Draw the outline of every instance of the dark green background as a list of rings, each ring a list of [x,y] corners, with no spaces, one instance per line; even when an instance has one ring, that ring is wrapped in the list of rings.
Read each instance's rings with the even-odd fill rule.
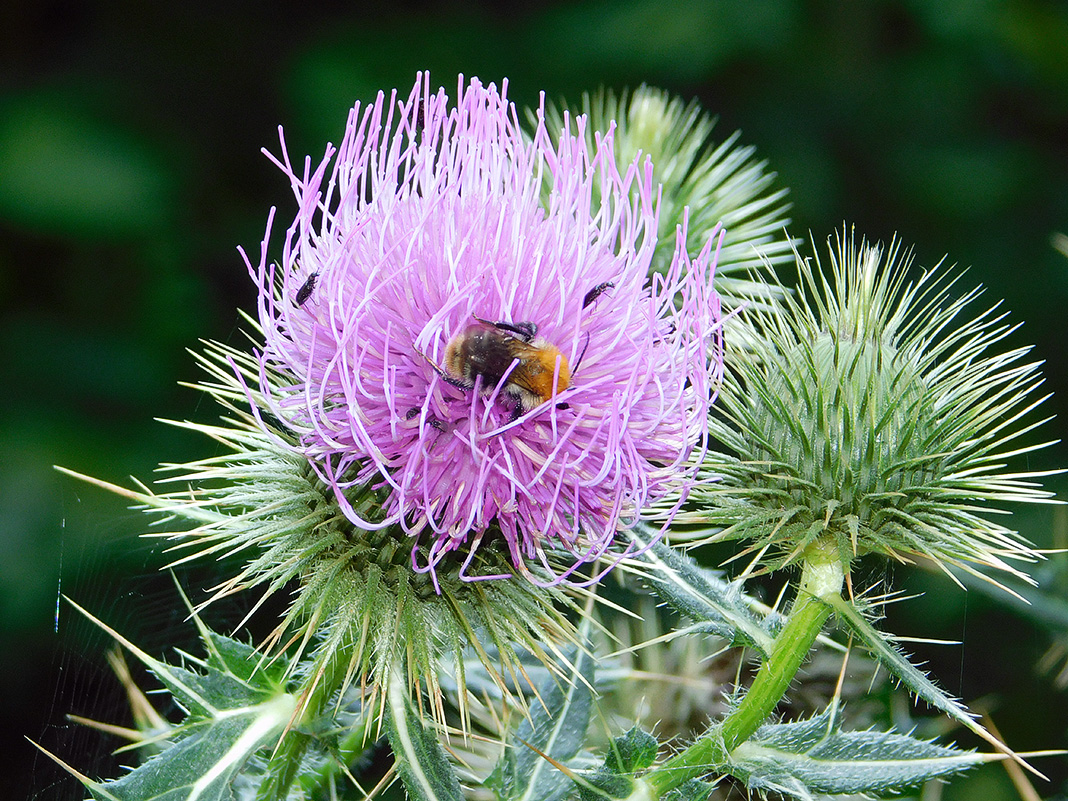
[[[168,644],[190,642],[170,579],[157,576],[159,544],[135,538],[146,522],[118,499],[52,472],[55,462],[122,484],[130,474],[148,481],[157,463],[210,455],[209,443],[153,421],[153,417],[212,419],[215,409],[177,382],[199,378],[187,349],[205,337],[238,343],[236,308],[252,309],[253,292],[234,246],[257,249],[270,204],[291,213],[289,186],[258,150],[277,147],[277,124],[285,125],[291,154],[320,156],[327,140],[338,141],[349,105],[381,89],[408,88],[420,68],[451,89],[459,72],[509,84],[519,104],[536,103],[539,91],[577,101],[582,91],[649,82],[698,99],[720,117],[719,138],[739,128],[791,190],[795,234],[812,233],[820,243],[846,220],[869,237],[886,241],[897,231],[924,266],[942,258],[972,267],[965,282],[985,284],[1023,326],[1011,344],[1033,343],[1055,397],[1045,408],[1060,415],[1044,432],[1054,438],[1066,431],[1068,261],[1049,246],[1052,232],[1068,232],[1068,4],[1050,1],[785,2],[641,0],[517,4],[116,2],[22,2],[0,9],[0,610],[1,797],[80,798],[80,792],[25,741],[27,735],[94,776],[114,775],[110,741],[64,722],[65,712],[104,715],[126,724],[120,692],[102,663],[107,641],[64,605],[56,634],[56,602],[59,589],[161,655]],[[946,686],[969,701],[986,696],[1009,743],[1021,750],[1067,746],[1068,703],[1033,666],[1049,640],[1047,633],[949,584],[898,570],[895,578],[928,594],[893,611],[898,633],[963,638],[967,645],[922,651]],[[1014,798],[996,768],[957,784],[946,797]],[[1054,515],[1044,509],[1021,518],[1026,535],[1048,545]],[[1068,463],[1068,449],[1062,445],[1029,458],[1030,468]],[[1068,775],[1063,758],[1041,763],[1055,781],[1039,792],[1054,795]],[[186,570],[183,583],[204,578]]]

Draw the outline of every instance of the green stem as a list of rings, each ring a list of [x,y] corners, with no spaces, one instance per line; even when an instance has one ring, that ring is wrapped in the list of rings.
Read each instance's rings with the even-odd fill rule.
[[[319,679],[310,689],[300,717],[291,729],[285,733],[271,757],[266,770],[266,777],[257,790],[256,801],[283,801],[288,797],[290,789],[296,779],[305,754],[314,739],[312,734],[299,731],[296,727],[302,721],[313,721],[322,715],[328,703],[345,679],[352,654],[352,648],[342,646],[332,652]],[[313,678],[309,678],[305,684],[306,689]]]
[[[762,665],[749,690],[737,708],[723,723],[720,729],[724,747],[729,752],[750,737],[771,714],[788,689],[815,641],[830,613],[831,609],[812,595],[801,593],[796,601],[788,622],[776,639],[774,649]]]
[[[709,734],[643,777],[656,796],[660,796],[689,780],[706,774],[712,766],[725,764],[733,750],[748,739],[772,713],[785,694],[812,647],[831,611],[820,599],[840,594],[844,577],[843,569],[834,546],[817,543],[805,553],[800,589],[788,619],[776,638],[770,653],[761,666],[749,690],[734,711]]]

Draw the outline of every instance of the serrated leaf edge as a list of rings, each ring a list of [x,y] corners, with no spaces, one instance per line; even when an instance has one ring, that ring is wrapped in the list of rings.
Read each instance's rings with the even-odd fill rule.
[[[389,738],[394,751],[394,756],[398,763],[403,759],[407,772],[421,794],[419,797],[428,801],[464,801],[459,782],[454,773],[450,772],[451,780],[446,787],[437,787],[423,768],[415,741],[416,734],[409,726],[410,720],[409,715],[411,710],[403,671],[399,669],[390,670],[387,693],[390,710],[389,718],[391,733],[396,735]],[[405,785],[410,798],[415,795],[406,780]],[[440,745],[434,740],[433,745],[440,751]],[[443,753],[440,758],[445,759]]]

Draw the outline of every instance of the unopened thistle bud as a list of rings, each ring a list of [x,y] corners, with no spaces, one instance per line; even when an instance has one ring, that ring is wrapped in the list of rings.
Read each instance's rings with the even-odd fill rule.
[[[615,157],[622,171],[638,157],[652,161],[654,181],[661,186],[659,237],[652,268],[665,273],[673,262],[676,243],[675,225],[688,215],[688,242],[694,254],[719,225],[725,230],[717,261],[716,287],[727,307],[734,307],[743,299],[761,301],[771,289],[766,282],[751,280],[747,275],[767,263],[776,264],[791,259],[792,241],[783,230],[788,226],[786,188],[776,187],[776,174],[768,170],[766,162],[755,159],[755,147],[739,145],[740,131],[717,143],[711,138],[715,119],[695,101],[688,103],[662,90],[643,85],[635,90],[617,95],[608,90],[584,96],[579,111],[589,116],[586,134],[592,146],[596,136],[610,134]],[[551,131],[559,129],[563,110],[550,109]]]
[[[1050,497],[1034,482],[1042,473],[1006,471],[1006,460],[1049,444],[1021,445],[1017,440],[1039,424],[1029,413],[1045,399],[1034,395],[1042,381],[1038,363],[1023,361],[1029,349],[996,350],[1013,329],[996,306],[968,319],[966,309],[980,293],[977,289],[955,297],[957,279],[936,268],[908,281],[909,257],[893,242],[885,256],[881,248],[842,233],[830,255],[829,271],[798,256],[799,288],[770,308],[753,307],[741,312],[759,336],[738,353],[727,353],[730,367],[711,430],[726,452],[710,454],[703,467],[711,481],[699,494],[706,507],[691,518],[723,528],[713,539],[742,539],[758,563],[775,570],[798,559],[812,543],[832,544],[844,566],[869,551],[899,558],[916,554],[974,571],[976,565],[1017,572],[1005,559],[1033,560],[1038,554],[1013,531],[990,520],[1004,502],[1046,500]]]

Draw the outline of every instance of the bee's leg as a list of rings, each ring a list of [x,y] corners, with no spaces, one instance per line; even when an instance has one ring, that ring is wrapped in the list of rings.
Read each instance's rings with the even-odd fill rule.
[[[515,422],[526,411],[521,397],[512,393],[507,393],[501,396],[512,402],[509,422]]]
[[[456,378],[450,375],[439,368],[435,368],[441,378],[447,383],[462,390],[467,391],[474,389],[474,383],[466,381],[462,379]]]
[[[453,386],[466,391],[472,390],[475,386],[473,382],[469,382],[455,377],[447,373],[425,354],[420,352],[420,353],[426,361],[442,380]]]
[[[590,340],[590,334],[588,331],[586,335],[586,340],[584,344],[583,348],[578,357],[576,361],[575,366],[572,371],[573,373],[578,371],[579,367],[580,367],[585,354],[589,346]]]

